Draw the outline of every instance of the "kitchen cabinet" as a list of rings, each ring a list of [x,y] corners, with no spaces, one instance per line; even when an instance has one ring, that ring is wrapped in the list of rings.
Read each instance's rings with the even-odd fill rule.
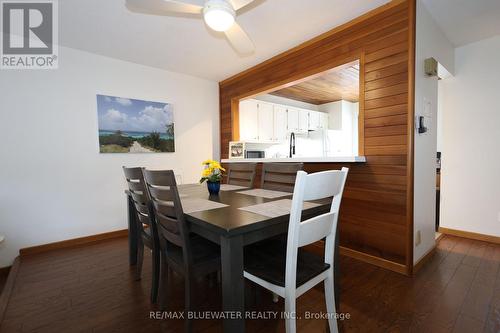
[[[281,142],[286,141],[287,137],[287,110],[284,106],[275,105],[274,108],[274,140],[278,142]]]
[[[274,134],[274,109],[272,104],[266,103],[258,102],[258,141],[275,141]]]
[[[329,114],[322,112],[292,107],[259,100],[249,99],[240,102],[239,116],[240,122],[240,140],[245,141],[276,142],[283,142],[287,140],[290,132],[301,133],[305,133],[309,131],[324,129],[329,129]]]
[[[316,130],[320,129],[320,112],[310,111],[309,114],[309,124],[308,129],[311,130]]]
[[[288,131],[293,132],[295,132],[299,130],[299,111],[298,109],[288,108],[287,111],[287,115]]]
[[[329,116],[328,114],[323,112],[319,112],[320,118],[320,129],[324,129],[327,130],[329,126]]]
[[[309,111],[305,110],[299,110],[299,119],[298,130],[301,132],[307,132],[309,128]]]
[[[242,141],[254,141],[259,139],[259,135],[258,106],[258,102],[254,100],[245,100],[240,102],[239,109],[239,117],[240,139]]]

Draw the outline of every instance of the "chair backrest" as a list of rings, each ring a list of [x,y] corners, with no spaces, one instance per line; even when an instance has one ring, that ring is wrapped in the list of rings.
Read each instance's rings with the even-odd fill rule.
[[[264,163],[262,169],[261,188],[264,189],[288,192],[293,192],[297,174],[297,172],[303,169],[303,163]]]
[[[154,217],[154,223],[156,224],[160,240],[161,247],[166,241],[183,248],[184,259],[185,263],[190,263],[191,259],[189,241],[189,232],[185,220],[176,182],[175,176],[172,170],[153,171],[149,170],[143,170],[144,177],[147,190],[151,199],[151,213]]]
[[[334,170],[319,172],[311,174],[301,171],[297,172],[296,182],[293,197],[289,225],[287,245],[286,279],[293,279],[285,283],[295,286],[296,265],[298,248],[326,238],[325,249],[325,262],[333,266],[335,235],[336,232],[341,201],[348,173],[348,168],[342,168],[342,170]],[[333,197],[330,210],[329,212],[314,217],[304,221],[301,221],[303,205],[304,201],[316,200]]]
[[[138,167],[126,168],[128,167],[123,167],[123,169],[128,186],[129,192],[134,204],[137,214],[138,221],[140,222],[139,224],[144,232],[143,225],[151,226],[151,220],[149,214],[149,197],[146,188],[142,171],[142,168]]]
[[[227,183],[233,185],[248,187],[252,188],[253,186],[256,172],[256,168],[257,164],[255,163],[230,163],[228,167],[227,178]]]

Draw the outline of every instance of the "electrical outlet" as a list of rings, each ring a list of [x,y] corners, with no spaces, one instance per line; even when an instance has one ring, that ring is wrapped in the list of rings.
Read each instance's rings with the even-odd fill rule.
[[[415,238],[415,246],[417,246],[421,244],[421,232],[419,229],[416,233]]]
[[[498,212],[498,222],[500,222],[500,212]]]

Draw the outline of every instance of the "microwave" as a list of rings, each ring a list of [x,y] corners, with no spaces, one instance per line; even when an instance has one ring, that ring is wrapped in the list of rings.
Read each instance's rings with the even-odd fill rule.
[[[251,159],[252,158],[265,158],[265,151],[261,150],[246,150],[245,153],[245,158]]]

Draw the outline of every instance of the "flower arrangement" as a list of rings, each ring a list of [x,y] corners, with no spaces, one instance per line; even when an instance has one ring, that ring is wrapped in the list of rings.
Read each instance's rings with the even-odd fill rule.
[[[219,162],[212,160],[207,160],[202,163],[203,166],[204,164],[204,169],[202,173],[202,178],[200,179],[200,183],[203,183],[205,180],[209,183],[217,183],[221,181],[222,179],[223,174],[226,170],[221,166]]]

